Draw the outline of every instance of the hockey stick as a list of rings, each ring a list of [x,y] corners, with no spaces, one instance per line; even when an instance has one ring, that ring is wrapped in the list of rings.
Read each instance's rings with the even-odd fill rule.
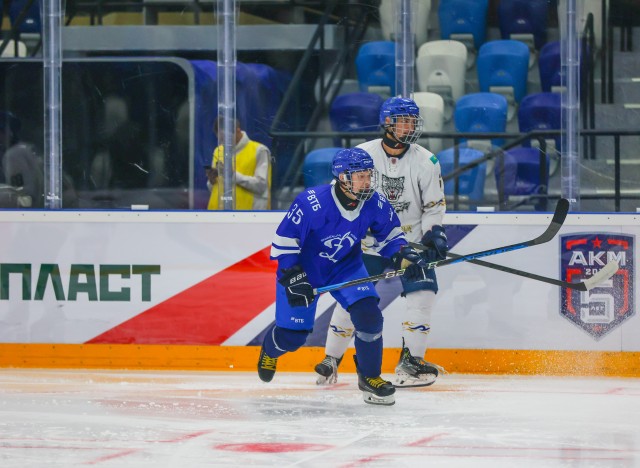
[[[601,269],[597,273],[583,281],[574,283],[560,280],[539,275],[484,261],[475,259],[469,261],[470,263],[527,278],[558,286],[581,291],[588,291],[603,282],[609,279],[616,273],[619,268],[618,262],[614,260],[610,261]],[[427,248],[421,244],[410,242],[409,245],[417,249],[424,250]],[[463,256],[450,252],[446,254],[452,258],[459,258]]]
[[[451,264],[470,261],[479,258],[498,254],[517,250],[528,247],[542,244],[548,242],[555,237],[565,220],[570,207],[569,202],[565,199],[560,199],[557,205],[551,222],[545,231],[539,236],[532,240],[469,254],[463,255],[457,258],[451,258],[438,261],[430,262],[426,268],[431,269]],[[403,275],[406,269],[400,269],[359,279],[334,284],[314,289],[314,294],[318,294],[348,287],[367,282],[371,282]]]

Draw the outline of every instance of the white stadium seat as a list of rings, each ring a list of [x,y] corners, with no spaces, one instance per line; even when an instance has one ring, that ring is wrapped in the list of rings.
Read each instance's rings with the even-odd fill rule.
[[[9,40],[7,45],[2,54],[2,58],[17,57],[27,57],[27,48],[24,42],[20,41],[17,42],[17,51],[16,48],[16,42],[13,40]]]
[[[451,40],[438,40],[425,43],[417,50],[416,67],[419,90],[436,93],[442,96],[445,105],[444,112],[445,121],[450,121],[455,103],[465,92],[465,84],[467,49],[463,43]]]
[[[411,5],[411,15],[413,19],[412,26],[415,39],[414,43],[416,48],[428,40],[429,17],[431,6],[431,0],[412,0]],[[382,32],[384,39],[394,41],[394,30],[396,18],[396,7],[400,2],[397,0],[381,0],[379,8],[380,21]]]
[[[442,132],[444,120],[444,100],[439,94],[428,92],[417,92],[413,94],[413,98],[420,110],[420,114],[424,121],[424,133]],[[442,138],[437,138],[429,137],[427,143],[423,144],[428,150],[435,154],[442,150]]]

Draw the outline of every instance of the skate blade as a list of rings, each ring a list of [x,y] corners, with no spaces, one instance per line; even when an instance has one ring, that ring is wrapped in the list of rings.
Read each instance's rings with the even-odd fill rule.
[[[320,375],[318,377],[316,381],[316,385],[321,386],[332,385],[337,383],[337,376],[334,374],[330,375],[332,376],[327,377]]]
[[[385,397],[380,397],[370,392],[363,391],[363,398],[364,402],[370,404],[375,405],[379,405],[390,406],[395,404],[395,399],[393,395]]]
[[[416,378],[405,373],[396,373],[396,379],[394,383],[394,387],[399,388],[411,388],[424,387],[432,385],[436,380],[436,376],[432,374],[427,374],[423,375],[419,378]]]

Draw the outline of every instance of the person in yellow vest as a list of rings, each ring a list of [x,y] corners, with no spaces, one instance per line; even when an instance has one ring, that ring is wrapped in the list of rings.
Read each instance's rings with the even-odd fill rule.
[[[270,160],[270,150],[262,144],[251,140],[241,128],[240,123],[236,119],[235,138],[235,167],[236,171],[235,178],[236,185],[234,193],[236,210],[270,210],[271,165]],[[219,210],[224,208],[220,202],[220,194],[223,189],[223,165],[224,157],[222,144],[214,150],[212,163],[211,167],[205,169],[208,181],[207,186],[211,193],[208,205],[208,210]],[[219,142],[223,135],[218,118],[214,123],[214,130]]]

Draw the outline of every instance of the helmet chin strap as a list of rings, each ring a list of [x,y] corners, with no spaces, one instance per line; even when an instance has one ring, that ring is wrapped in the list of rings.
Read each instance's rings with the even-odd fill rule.
[[[342,178],[339,178],[340,187],[345,194],[348,199],[349,203],[347,203],[353,207],[356,206],[360,202],[369,200],[373,195],[374,190],[368,190],[356,192],[353,189],[353,185],[351,181],[347,182],[343,181]],[[355,201],[347,197],[346,193],[348,193],[355,197]],[[348,207],[344,204],[343,202],[343,206]]]
[[[383,139],[383,143],[387,146],[394,149],[403,149],[410,145],[400,142],[396,139],[390,131],[386,130],[382,138]]]

